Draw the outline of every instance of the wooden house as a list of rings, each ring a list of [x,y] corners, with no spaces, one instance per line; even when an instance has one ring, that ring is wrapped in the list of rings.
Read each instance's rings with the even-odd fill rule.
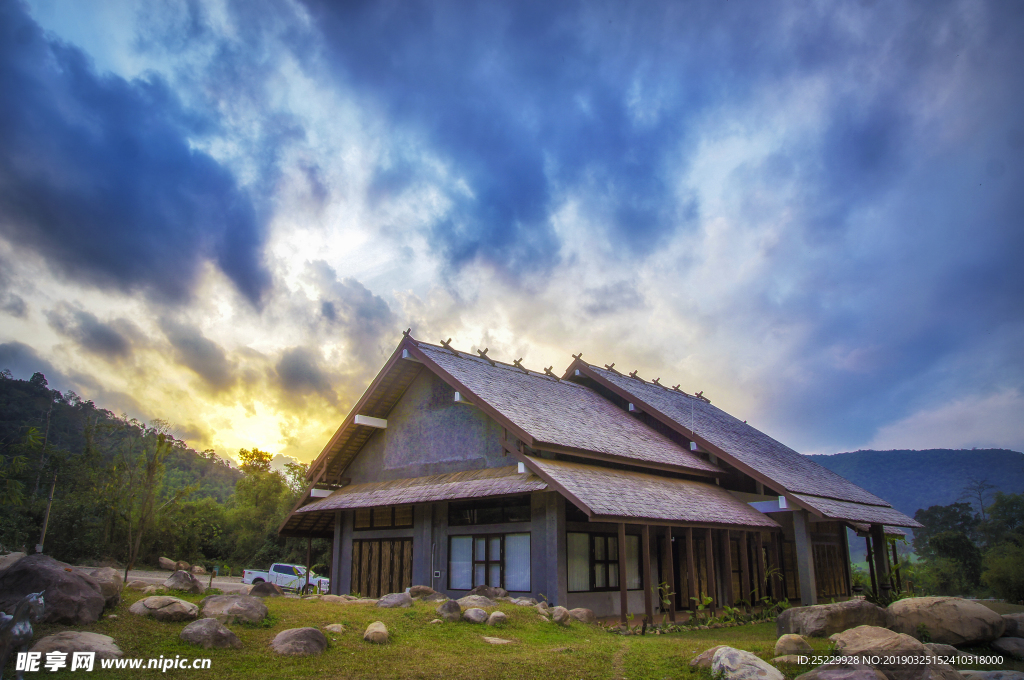
[[[493,360],[483,351],[472,354],[418,341],[407,334],[310,468],[306,493],[279,529],[282,536],[332,539],[331,592],[378,596],[422,583],[455,598],[482,584],[504,587],[513,596],[545,597],[553,605],[590,608],[599,616],[692,608],[696,601],[709,596],[715,606],[770,597],[806,603],[852,595],[846,528],[852,526],[873,536],[877,582],[888,585],[884,526],[920,526],[885,502],[710,404],[708,399],[576,358],[562,375]]]

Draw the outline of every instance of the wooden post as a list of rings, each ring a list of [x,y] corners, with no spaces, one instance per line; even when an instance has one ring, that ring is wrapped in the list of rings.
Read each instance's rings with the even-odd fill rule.
[[[773,596],[776,601],[780,601],[788,595],[784,591],[784,576],[782,572],[782,564],[780,552],[780,536],[779,532],[772,532],[771,535],[770,557],[773,574],[772,584]]]
[[[766,596],[766,583],[764,563],[764,553],[762,533],[760,530],[754,533],[755,541],[755,563],[755,571],[757,598],[760,599]]]
[[[884,532],[884,526],[880,524],[872,524],[870,527],[870,533],[873,545],[873,553],[878,591],[876,591],[879,596],[888,595],[887,591],[891,590],[890,578],[888,566],[889,565]]]
[[[311,563],[311,542],[312,540],[311,536],[307,538],[307,548],[306,563],[305,565],[306,569],[306,573],[305,586],[303,590],[304,594],[308,592],[309,588],[309,582]]]
[[[677,583],[674,560],[672,537],[672,526],[665,526],[666,558],[667,584],[669,591],[669,620],[674,623],[676,620],[676,603],[677,591],[676,587]]]
[[[644,589],[645,617],[648,624],[653,623],[653,598],[651,572],[650,550],[651,546],[650,539],[650,526],[647,524],[642,524],[642,567],[643,571],[642,578],[642,582]]]
[[[622,625],[628,625],[628,602],[626,568],[626,539],[625,524],[621,522],[618,526],[618,544],[619,566],[620,606],[620,617]]]
[[[697,587],[697,577],[695,561],[693,535],[693,531],[692,527],[686,527],[686,553],[688,582],[687,593],[687,609],[695,611],[697,600],[692,598],[698,598],[699,594]]]
[[[739,537],[739,556],[741,571],[741,577],[740,581],[741,587],[740,599],[746,601],[748,605],[752,606],[754,599],[751,588],[749,563],[750,565],[748,545],[750,533],[746,531],[741,531]]]
[[[331,594],[338,595],[342,594],[342,587],[340,575],[341,571],[342,516],[342,512],[339,510],[335,512],[334,530],[334,534],[332,542],[332,570],[330,578],[330,590]]]
[[[816,575],[814,569],[813,546],[810,534],[810,519],[807,511],[801,510],[792,513],[794,521],[795,552],[802,605],[817,605],[817,596]]]
[[[733,566],[731,546],[732,546],[731,533],[728,529],[721,531],[721,540],[720,544],[722,552],[723,570],[723,590],[724,604],[732,607],[735,603],[735,598],[733,590]]]
[[[874,566],[874,562],[872,553],[872,549],[870,537],[866,537],[866,559],[868,563],[869,572],[872,592],[877,596],[878,592],[876,576]]]
[[[897,547],[895,542],[892,542],[892,548],[893,564],[895,568],[894,573],[896,584],[896,588],[898,592],[902,591],[902,581],[899,566],[899,561]]]
[[[707,585],[708,589],[707,596],[713,598],[712,609],[720,605],[715,586],[716,582],[714,568],[715,561],[713,551],[713,531],[707,528],[706,532],[705,549],[706,557]]]

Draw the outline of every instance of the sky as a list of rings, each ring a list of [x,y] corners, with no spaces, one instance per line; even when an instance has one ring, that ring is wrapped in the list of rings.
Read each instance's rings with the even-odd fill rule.
[[[229,455],[252,446],[308,462],[317,455],[409,327],[415,336],[538,368],[565,369],[574,353],[695,392],[804,454],[863,449],[1000,447],[1024,451],[1024,7],[1015,2],[658,2],[174,1],[0,0],[0,365],[21,379],[43,371],[51,386],[145,421],[160,417],[193,446]]]

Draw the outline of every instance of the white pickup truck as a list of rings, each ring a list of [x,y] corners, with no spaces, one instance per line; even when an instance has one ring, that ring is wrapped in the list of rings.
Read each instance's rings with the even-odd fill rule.
[[[308,593],[317,592],[324,593],[329,592],[329,579],[310,572],[308,590],[306,584],[306,568],[301,565],[273,563],[269,571],[253,570],[243,570],[242,583],[247,584],[256,584],[266,582],[274,583],[283,589],[290,590],[297,592],[302,591]]]

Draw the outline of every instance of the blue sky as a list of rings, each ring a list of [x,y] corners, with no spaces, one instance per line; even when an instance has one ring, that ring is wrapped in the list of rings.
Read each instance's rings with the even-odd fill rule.
[[[1024,447],[1024,70],[1024,8],[1008,2],[619,2],[543,3],[389,2],[0,2],[0,365],[23,377],[42,369],[55,386],[140,418],[166,418],[194,445],[229,453],[251,444],[307,460],[314,457],[405,330],[536,367],[566,366],[573,352],[706,393],[717,404],[802,452],[825,453],[861,448]]]

